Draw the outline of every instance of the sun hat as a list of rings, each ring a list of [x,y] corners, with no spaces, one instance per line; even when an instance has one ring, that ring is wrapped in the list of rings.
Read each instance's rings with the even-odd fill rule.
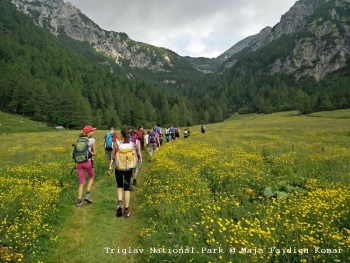
[[[97,129],[98,128],[95,128],[91,126],[86,126],[84,127],[82,132],[85,134],[87,134],[91,131],[93,131]]]

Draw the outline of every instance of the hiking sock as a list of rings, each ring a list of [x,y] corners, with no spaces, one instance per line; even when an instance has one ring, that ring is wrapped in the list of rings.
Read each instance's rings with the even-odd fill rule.
[[[90,194],[90,191],[86,191],[86,195]]]
[[[125,208],[124,213],[124,217],[128,218],[130,215],[130,209],[129,208]]]

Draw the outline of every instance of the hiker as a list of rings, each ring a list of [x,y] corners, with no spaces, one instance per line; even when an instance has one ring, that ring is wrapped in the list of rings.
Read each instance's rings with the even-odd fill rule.
[[[85,172],[87,172],[89,178],[87,186],[86,193],[84,199],[87,203],[91,204],[92,202],[90,191],[94,180],[94,176],[93,157],[94,156],[96,155],[96,151],[95,140],[93,137],[92,139],[93,133],[97,129],[91,126],[85,126],[82,131],[82,133],[78,136],[81,137],[87,137],[88,139],[88,146],[89,156],[88,156],[86,161],[80,162],[76,162],[77,173],[79,178],[78,197],[77,205],[75,205],[79,208],[82,207],[82,198],[84,186],[86,182]]]
[[[188,130],[187,127],[184,131],[184,139],[188,138]]]
[[[132,131],[130,134],[130,141],[131,141],[135,144],[135,148],[137,156],[136,167],[133,172],[132,179],[133,177],[132,184],[133,185],[137,185],[137,177],[138,171],[139,171],[142,164],[142,158],[141,145],[140,141],[136,138],[135,133],[135,131]]]
[[[190,136],[190,132],[189,128],[187,128],[188,136],[189,137]]]
[[[204,125],[205,124],[202,124],[201,129],[201,133],[205,133],[205,129],[206,129]]]
[[[169,129],[171,137],[171,140],[175,140],[175,128],[172,124]]]
[[[142,125],[141,124],[136,132],[136,139],[138,139],[140,141],[141,145],[141,150],[144,151],[144,147],[145,139],[144,141],[145,134],[144,129]]]
[[[171,142],[172,136],[171,138],[170,127],[167,127],[166,131],[165,129],[165,134],[167,143]]]
[[[156,132],[158,133],[159,137],[159,145],[157,145],[158,147],[162,145],[163,143],[163,135],[162,128],[161,128],[159,123],[157,123],[155,129],[156,127]]]
[[[149,135],[151,131],[147,131],[147,133],[144,138],[145,138],[145,142],[148,153],[150,151],[149,146]]]
[[[109,169],[113,169],[112,168],[113,163],[115,163],[115,177],[117,184],[117,194],[118,198],[116,216],[120,218],[123,214],[126,218],[130,216],[130,186],[133,170],[136,166],[136,158],[135,145],[130,140],[130,129],[124,128],[121,131],[121,139],[116,141],[115,145],[112,152],[112,158],[110,162]],[[123,208],[123,191],[124,189],[125,206],[124,213],[122,212]],[[125,154],[128,149],[129,155]],[[124,152],[126,158],[122,157]]]
[[[175,136],[175,140],[179,140],[180,138],[180,130],[176,125],[175,128],[175,132],[174,130]]]
[[[157,147],[160,147],[159,135],[156,131],[156,130],[155,126],[150,133],[148,135],[148,141],[149,147],[150,157],[154,154],[157,149]]]
[[[103,145],[105,149],[105,155],[106,155],[108,160],[110,161],[111,160],[111,156],[114,144],[118,138],[118,136],[116,132],[115,134],[115,130],[113,126],[111,126],[109,130],[109,132],[104,135]]]

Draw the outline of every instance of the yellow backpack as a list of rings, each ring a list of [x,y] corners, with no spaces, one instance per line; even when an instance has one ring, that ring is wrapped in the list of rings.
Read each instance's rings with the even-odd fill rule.
[[[117,170],[122,171],[128,171],[133,169],[136,168],[136,161],[137,161],[136,157],[136,153],[134,145],[132,142],[126,143],[121,143],[118,139],[117,143],[118,147],[115,158],[115,166]]]

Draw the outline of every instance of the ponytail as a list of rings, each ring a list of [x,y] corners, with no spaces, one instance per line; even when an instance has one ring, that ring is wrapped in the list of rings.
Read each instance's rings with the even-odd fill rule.
[[[121,131],[121,133],[124,139],[124,143],[129,143],[130,139],[130,130],[126,128],[123,128]]]

